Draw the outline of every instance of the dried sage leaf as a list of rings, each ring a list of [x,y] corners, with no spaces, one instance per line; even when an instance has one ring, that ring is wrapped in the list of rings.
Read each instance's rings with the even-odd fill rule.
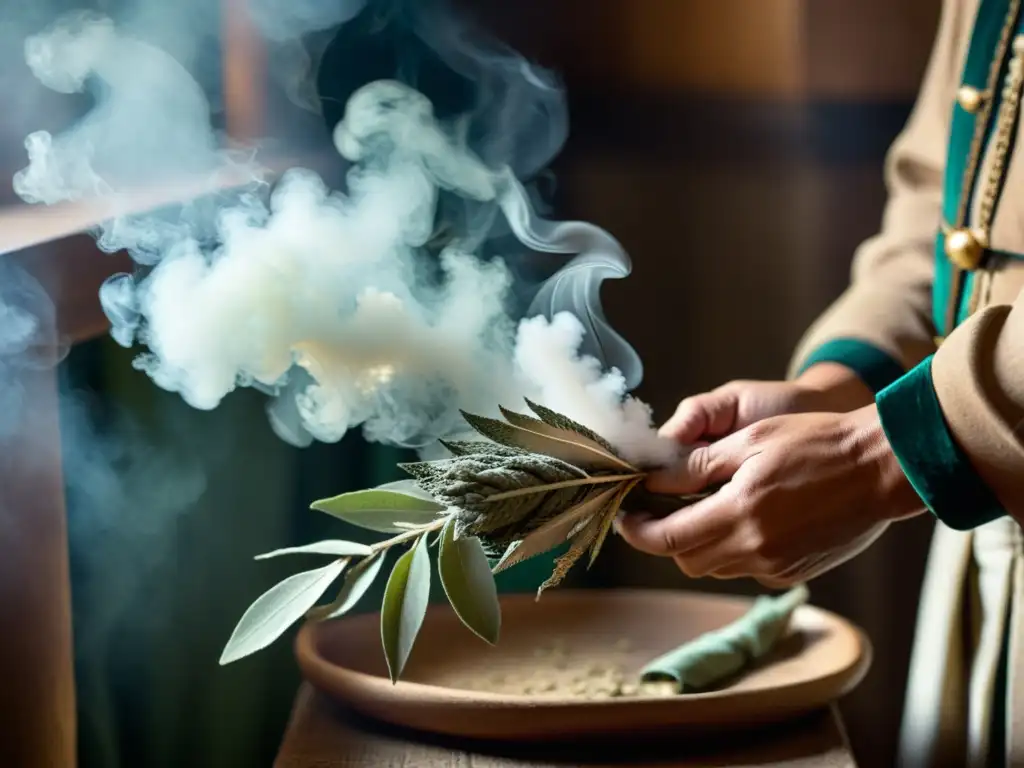
[[[308,611],[306,615],[307,619],[314,621],[324,621],[339,617],[353,608],[364,595],[375,580],[381,569],[385,560],[383,552],[377,552],[361,561],[347,572],[341,589],[333,601],[327,605],[314,607]]]
[[[499,573],[514,565],[564,544],[580,526],[590,521],[591,517],[605,507],[618,491],[616,486],[594,489],[583,501],[539,527],[521,540],[513,543],[493,569],[493,573]]]
[[[397,683],[407,662],[417,635],[422,625],[428,606],[431,574],[426,535],[422,535],[396,562],[386,585],[381,612],[381,634],[384,653],[392,682]]]
[[[590,429],[565,416],[528,399],[523,398],[527,405],[539,418],[542,422],[554,428],[571,432],[595,442],[602,448],[609,453],[615,454],[615,450],[608,441]]]
[[[478,538],[474,537],[455,538],[455,522],[453,518],[443,527],[438,556],[438,571],[444,590],[455,612],[466,627],[491,645],[497,643],[500,631],[501,615],[496,586],[488,563],[486,554]]]
[[[492,542],[502,542],[500,552],[513,540],[519,539],[554,516],[575,505],[587,492],[586,486],[606,482],[605,477],[590,477],[580,469],[554,458],[537,454],[522,453],[513,456],[473,455],[436,461],[400,465],[415,477],[421,486],[449,508],[458,520],[456,538],[465,535],[485,537]]]
[[[513,456],[525,454],[523,450],[488,441],[448,441],[440,440],[439,442],[454,456],[478,455],[482,454],[498,456]]]
[[[408,529],[397,526],[397,522],[421,526],[434,521],[446,510],[445,506],[427,497],[422,488],[418,490],[418,495],[402,491],[380,488],[352,492],[313,502],[311,508],[328,514],[355,525],[380,532],[397,533]]]
[[[594,515],[586,526],[572,540],[572,545],[568,551],[556,560],[552,575],[537,589],[536,599],[540,599],[543,591],[560,583],[568,572],[596,539],[601,529],[603,519],[603,515],[599,513]]]
[[[564,439],[540,433],[502,421],[473,415],[462,411],[463,416],[470,425],[482,435],[495,442],[529,452],[543,454],[562,460],[587,471],[637,471],[632,466],[612,453],[595,446],[589,439],[581,438]]]
[[[272,643],[311,608],[347,565],[348,559],[339,559],[324,567],[295,574],[280,582],[258,598],[243,615],[227,643],[220,659],[220,664],[225,665],[263,649]]]
[[[314,554],[331,555],[341,557],[357,557],[370,555],[372,551],[370,546],[354,542],[339,540],[328,540],[301,546],[280,549],[265,554],[257,555],[254,559],[261,560],[289,554]]]
[[[588,569],[592,567],[602,547],[615,518],[620,510],[622,502],[629,492],[641,480],[637,479],[623,484],[618,490],[615,497],[601,514],[603,515],[602,525],[597,537],[591,548]]]

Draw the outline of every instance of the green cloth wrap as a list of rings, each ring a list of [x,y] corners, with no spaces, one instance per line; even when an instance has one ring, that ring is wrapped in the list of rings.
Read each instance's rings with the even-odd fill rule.
[[[858,377],[873,393],[877,393],[905,373],[903,366],[886,352],[867,342],[851,338],[841,338],[825,342],[814,350],[803,363],[799,371],[800,374],[816,364],[829,362],[843,365],[852,370]]]
[[[999,501],[974,469],[965,453],[956,442],[946,422],[934,388],[929,357],[903,377],[878,394],[876,401],[880,422],[902,470],[921,499],[938,519],[954,530],[970,530],[1007,514]]]
[[[768,654],[785,634],[794,611],[808,600],[809,592],[806,586],[801,585],[778,597],[759,597],[749,611],[736,621],[718,630],[707,633],[669,652],[647,664],[641,671],[641,682],[668,680],[676,681],[678,694],[703,691],[738,674]]]

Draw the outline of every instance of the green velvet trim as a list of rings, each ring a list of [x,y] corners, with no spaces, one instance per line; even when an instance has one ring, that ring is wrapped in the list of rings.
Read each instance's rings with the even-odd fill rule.
[[[984,91],[987,85],[988,74],[1000,39],[1002,27],[1009,9],[1009,0],[981,0],[976,16],[960,83]],[[953,107],[944,180],[943,212],[946,221],[951,223],[955,221],[959,207],[961,193],[977,116],[965,110],[956,101]],[[991,113],[995,114],[998,110],[998,92]]]
[[[952,275],[951,266],[945,254],[945,235],[941,232],[937,235],[935,247],[935,269],[932,290],[932,303],[933,323],[940,335],[947,335],[950,331],[946,326],[947,307],[950,300],[952,288]]]
[[[1009,0],[981,0],[976,16],[961,79],[962,84],[984,91],[1009,7]],[[975,128],[976,115],[965,110],[955,101],[952,113],[943,189],[943,219],[950,225],[955,224],[961,201],[961,194]],[[952,271],[944,250],[945,238],[941,233],[936,237],[935,258],[936,265],[933,292],[933,319],[936,328],[941,335],[948,335],[953,329],[947,327],[947,307],[953,290]],[[989,123],[986,129],[986,143],[991,136],[995,121],[991,117],[998,113],[1002,92],[998,89],[993,98]],[[966,308],[971,279],[968,275],[957,315],[957,322],[962,318]],[[971,206],[970,196],[965,204]],[[1007,63],[1003,61],[1004,74]],[[973,180],[969,188],[973,190]]]
[[[871,344],[857,339],[843,338],[826,342],[813,351],[803,363],[798,373],[802,373],[813,365],[828,362],[841,364],[851,369],[870,388],[873,393],[877,393],[904,374],[905,370],[901,364],[885,352]]]
[[[956,443],[946,422],[933,385],[931,369],[932,358],[930,357],[876,395],[876,402],[881,424],[900,465],[915,490],[934,515],[949,527],[958,530],[970,530],[1005,515],[1005,511],[992,492],[972,467],[967,456]]]

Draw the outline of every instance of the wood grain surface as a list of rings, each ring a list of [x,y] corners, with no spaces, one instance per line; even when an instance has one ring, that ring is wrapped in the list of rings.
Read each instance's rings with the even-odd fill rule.
[[[274,768],[610,768],[617,765],[640,768],[724,768],[729,765],[750,768],[855,768],[856,764],[850,750],[837,712],[830,708],[788,724],[754,732],[736,732],[714,741],[652,742],[631,743],[627,740],[600,744],[578,741],[574,744],[534,746],[522,743],[470,742],[413,734],[370,722],[340,708],[318,694],[307,684],[300,689],[289,726]]]

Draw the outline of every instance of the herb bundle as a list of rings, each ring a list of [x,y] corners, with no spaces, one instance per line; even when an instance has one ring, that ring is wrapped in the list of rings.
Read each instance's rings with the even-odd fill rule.
[[[413,478],[314,502],[311,507],[358,526],[393,536],[370,546],[348,541],[327,541],[266,553],[256,559],[301,553],[332,556],[329,565],[292,575],[260,596],[241,617],[220,659],[224,665],[266,648],[298,620],[325,621],[344,615],[362,598],[381,571],[386,550],[406,544],[409,548],[396,560],[386,584],[381,612],[382,644],[392,682],[399,679],[426,614],[431,578],[429,547],[436,545],[438,573],[447,598],[464,625],[492,645],[498,641],[501,619],[494,574],[569,542],[569,550],[556,560],[554,571],[536,593],[558,584],[584,555],[593,564],[620,509],[629,498],[648,505],[654,499],[640,487],[647,472],[622,459],[608,442],[589,429],[557,413],[527,400],[532,416],[501,408],[504,421],[464,413],[465,420],[483,439],[465,442],[445,442],[451,458],[399,465]],[[332,603],[314,605],[342,573],[346,575]],[[675,509],[704,495],[661,498],[661,504]]]

